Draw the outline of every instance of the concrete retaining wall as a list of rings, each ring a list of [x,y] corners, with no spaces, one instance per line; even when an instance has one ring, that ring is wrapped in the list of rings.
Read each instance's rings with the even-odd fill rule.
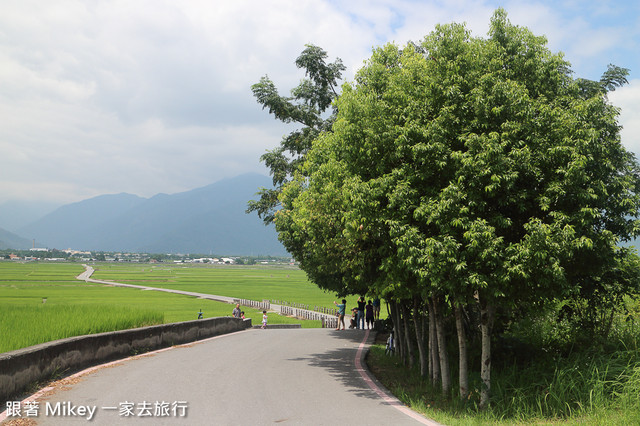
[[[9,398],[17,395],[35,383],[48,380],[56,374],[77,371],[90,366],[169,346],[187,343],[219,335],[243,330],[251,327],[251,321],[228,317],[221,317],[145,327],[134,329],[68,338],[45,343],[18,350],[0,354],[0,401],[4,402]]]
[[[266,329],[288,329],[301,328],[301,324],[267,324]],[[260,325],[254,325],[253,328],[258,329],[262,328],[262,326]]]

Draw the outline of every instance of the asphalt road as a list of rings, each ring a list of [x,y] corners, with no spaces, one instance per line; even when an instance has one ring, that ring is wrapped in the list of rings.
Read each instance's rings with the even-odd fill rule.
[[[128,359],[93,369],[59,383],[53,389],[35,396],[38,406],[38,417],[29,417],[40,425],[115,425],[265,425],[269,424],[314,425],[356,424],[361,425],[413,425],[434,423],[412,412],[384,393],[360,364],[367,343],[368,332],[361,330],[335,331],[331,329],[252,329]]]

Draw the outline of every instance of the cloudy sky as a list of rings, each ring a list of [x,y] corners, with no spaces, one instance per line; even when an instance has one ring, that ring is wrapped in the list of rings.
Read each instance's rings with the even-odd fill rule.
[[[422,39],[438,23],[465,22],[475,36],[485,36],[492,13],[499,6],[505,7],[512,23],[530,28],[537,35],[546,35],[551,51],[563,51],[577,77],[598,79],[610,62],[631,69],[630,84],[610,95],[610,100],[622,109],[623,141],[627,148],[640,155],[640,7],[637,0],[474,1],[468,0],[417,1],[407,0],[261,0],[85,0],[0,0],[0,203],[13,200],[32,200],[68,203],[107,193],[128,192],[145,197],[188,190],[247,172],[269,173],[259,161],[260,154],[278,145],[282,136],[294,129],[276,121],[254,101],[249,87],[266,73],[285,96],[304,76],[293,63],[307,42],[323,47],[331,58],[340,57],[348,69],[344,78],[350,80],[374,47],[391,41],[400,45]]]

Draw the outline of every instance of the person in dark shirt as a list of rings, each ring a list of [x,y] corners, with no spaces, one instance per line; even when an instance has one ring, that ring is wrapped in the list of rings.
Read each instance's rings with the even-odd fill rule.
[[[356,321],[357,315],[357,311],[358,311],[357,307],[355,307],[351,309],[350,327],[348,328],[352,329],[356,329],[357,327]]]
[[[374,310],[371,299],[369,300],[367,305],[365,307],[365,318],[367,326],[369,329],[373,329],[374,321]]]

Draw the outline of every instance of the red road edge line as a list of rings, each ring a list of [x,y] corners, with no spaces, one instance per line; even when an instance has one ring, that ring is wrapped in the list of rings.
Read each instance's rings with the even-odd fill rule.
[[[363,368],[362,363],[364,356],[364,350],[369,334],[370,330],[366,330],[364,337],[358,348],[355,358],[355,366],[360,375],[370,388],[381,398],[388,404],[392,406],[404,414],[414,419],[423,424],[433,426],[441,426],[440,424],[419,414],[403,405],[398,399],[390,395],[379,387],[370,376],[367,369]]]

